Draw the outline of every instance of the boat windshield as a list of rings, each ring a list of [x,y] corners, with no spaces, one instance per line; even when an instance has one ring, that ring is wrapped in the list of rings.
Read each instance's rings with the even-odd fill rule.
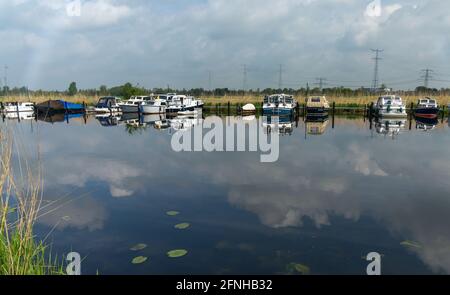
[[[320,103],[321,102],[321,98],[311,98],[311,102],[316,103]]]

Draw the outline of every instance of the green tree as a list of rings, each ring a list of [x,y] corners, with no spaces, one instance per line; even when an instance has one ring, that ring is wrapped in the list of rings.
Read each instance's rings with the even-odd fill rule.
[[[68,89],[68,94],[71,96],[75,96],[73,95],[77,94],[78,90],[76,84],[76,82],[71,82]]]
[[[99,88],[100,95],[106,95],[108,91],[107,86],[103,85]]]

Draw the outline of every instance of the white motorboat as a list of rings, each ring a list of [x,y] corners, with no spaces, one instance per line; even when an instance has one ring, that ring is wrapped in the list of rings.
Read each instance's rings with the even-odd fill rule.
[[[297,107],[297,103],[292,95],[280,94],[276,94],[274,95],[266,96],[263,103],[263,115],[290,115],[294,112],[296,107]]]
[[[138,113],[140,105],[148,101],[149,101],[153,100],[151,96],[135,96],[130,98],[130,99],[119,105],[122,112],[125,113]]]
[[[378,100],[375,107],[375,111],[376,115],[380,117],[401,118],[406,118],[407,116],[406,107],[401,97],[394,95],[387,95],[385,96],[381,96]]]
[[[180,112],[190,111],[194,111],[194,110],[203,108],[204,104],[204,102],[191,96],[181,95],[168,95],[167,98],[167,104],[168,106],[166,110],[167,113],[174,113],[176,114]]]
[[[121,103],[120,99],[119,99],[115,97],[101,97],[98,102],[94,109],[95,113],[106,113],[110,114],[113,113],[117,113],[121,111],[120,107]]]
[[[176,118],[169,120],[170,126],[173,131],[187,131],[198,125],[202,124],[203,120],[202,118],[192,118],[176,117]]]
[[[164,95],[156,98],[157,99],[150,100],[143,102],[140,106],[140,112],[144,114],[163,114],[166,112],[167,104],[167,97]]]
[[[10,103],[6,103],[2,104],[2,111],[5,113],[13,113],[30,112],[34,112],[34,103],[28,102],[14,102]]]

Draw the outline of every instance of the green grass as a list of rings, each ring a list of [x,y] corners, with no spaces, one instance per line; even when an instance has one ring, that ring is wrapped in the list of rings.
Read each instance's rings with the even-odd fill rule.
[[[59,263],[57,258],[52,258],[51,249],[42,241],[37,240],[33,233],[33,229],[38,216],[41,202],[41,188],[42,184],[40,171],[36,172],[26,166],[22,167],[25,172],[25,178],[18,180],[13,170],[14,165],[12,159],[13,142],[10,132],[4,128],[0,130],[0,191],[1,195],[0,200],[0,275],[49,275],[64,274],[63,263]],[[26,160],[21,163],[27,163]]]

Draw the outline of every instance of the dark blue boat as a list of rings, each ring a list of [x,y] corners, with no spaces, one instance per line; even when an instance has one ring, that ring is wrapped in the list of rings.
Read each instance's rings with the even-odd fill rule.
[[[80,104],[67,102],[62,100],[50,100],[36,105],[36,109],[38,113],[42,113],[46,114],[53,113],[82,113],[86,110],[84,106]]]
[[[426,97],[428,98],[420,99],[418,102],[415,111],[415,117],[418,118],[424,118],[433,119],[438,117],[440,111],[436,100]]]

